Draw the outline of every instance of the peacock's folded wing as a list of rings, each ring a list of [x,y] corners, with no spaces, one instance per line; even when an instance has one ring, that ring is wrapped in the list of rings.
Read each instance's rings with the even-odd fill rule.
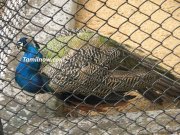
[[[56,38],[49,42],[42,54],[48,58],[55,58],[61,61],[52,62],[47,65],[43,70],[51,79],[50,85],[58,92],[63,91],[69,91],[84,94],[84,95],[93,94],[103,97],[111,91],[113,86],[107,84],[112,84],[116,83],[114,81],[121,82],[121,77],[125,70],[129,74],[135,75],[132,73],[142,72],[145,77],[151,76],[150,75],[155,77],[146,78],[146,83],[139,83],[134,88],[136,89],[147,98],[151,100],[155,99],[151,97],[157,97],[157,95],[166,93],[177,98],[180,91],[178,81],[172,89],[173,81],[178,79],[161,66],[157,65],[156,61],[149,58],[145,59],[137,54],[134,54],[121,44],[120,44],[113,40],[95,33],[93,32],[79,32],[79,33],[62,36]],[[128,84],[128,78],[125,77],[126,82],[123,88],[121,90],[118,86],[116,91],[128,91],[132,89],[132,83],[138,82],[136,76]],[[113,73],[118,73],[119,77],[112,78],[110,70],[119,70]],[[146,87],[152,88],[150,93],[146,92]]]

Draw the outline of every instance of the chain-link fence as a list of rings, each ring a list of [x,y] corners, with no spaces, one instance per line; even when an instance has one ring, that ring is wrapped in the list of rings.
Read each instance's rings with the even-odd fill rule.
[[[179,108],[180,90],[180,58],[179,33],[180,28],[179,17],[180,12],[179,7],[180,5],[178,0],[98,0],[0,0],[0,29],[0,44],[0,91],[0,113],[4,134],[11,134],[15,135],[28,134],[36,135],[50,134],[54,135],[73,134],[104,134],[120,135],[133,134],[179,134],[180,112]]]

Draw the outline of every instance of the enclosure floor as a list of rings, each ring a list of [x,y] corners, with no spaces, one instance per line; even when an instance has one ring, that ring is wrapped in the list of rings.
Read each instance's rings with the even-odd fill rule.
[[[76,106],[71,106],[67,107],[67,113],[74,114],[72,115],[79,116],[96,116],[100,114],[106,114],[108,115],[117,114],[121,112],[123,113],[132,112],[148,111],[159,110],[177,109],[179,108],[179,106],[177,102],[176,103],[172,103],[172,99],[168,98],[164,99],[164,101],[162,105],[154,103],[153,103],[142,97],[143,96],[135,92],[131,92],[130,94],[132,95],[136,95],[136,98],[133,99],[128,101],[129,102],[120,102],[116,104],[112,105],[102,104],[95,106],[89,106],[81,104],[76,104]]]

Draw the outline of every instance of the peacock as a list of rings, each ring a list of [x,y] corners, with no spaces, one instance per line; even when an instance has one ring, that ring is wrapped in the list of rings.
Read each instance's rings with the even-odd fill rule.
[[[108,103],[113,104],[122,101],[126,101],[134,98],[135,96],[127,94],[132,90],[136,90],[147,99],[153,102],[162,104],[164,95],[170,96],[177,100],[179,99],[180,91],[180,85],[177,77],[176,77],[163,67],[159,66],[155,60],[148,58],[145,59],[141,56],[130,51],[123,45],[110,38],[101,35],[92,31],[79,31],[77,32],[70,32],[53,39],[46,45],[41,48],[35,40],[24,37],[17,42],[17,47],[23,49],[24,54],[16,69],[15,78],[16,81],[23,90],[33,93],[41,93],[50,92],[60,99],[68,103],[75,102],[81,102],[94,105],[100,103]],[[47,62],[25,61],[24,57],[29,58],[45,58],[51,60]]]

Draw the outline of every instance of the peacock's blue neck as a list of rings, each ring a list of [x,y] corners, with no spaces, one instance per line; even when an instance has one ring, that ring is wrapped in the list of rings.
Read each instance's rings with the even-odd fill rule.
[[[27,45],[26,51],[25,52],[20,62],[19,63],[19,64],[16,69],[16,71],[17,73],[22,72],[22,74],[26,74],[27,76],[27,72],[30,76],[30,74],[34,74],[39,71],[39,70],[41,66],[41,61],[38,61],[42,58],[43,58],[42,54],[38,51],[38,49],[31,45]]]
[[[26,45],[25,52],[23,56],[16,69],[15,78],[16,81],[22,89],[32,93],[42,92],[41,93],[47,92],[51,92],[53,91],[48,85],[49,78],[45,75],[44,75],[39,72],[41,65],[41,61],[36,60],[38,59],[42,59],[43,57],[41,53],[39,51],[33,44],[30,43]]]

